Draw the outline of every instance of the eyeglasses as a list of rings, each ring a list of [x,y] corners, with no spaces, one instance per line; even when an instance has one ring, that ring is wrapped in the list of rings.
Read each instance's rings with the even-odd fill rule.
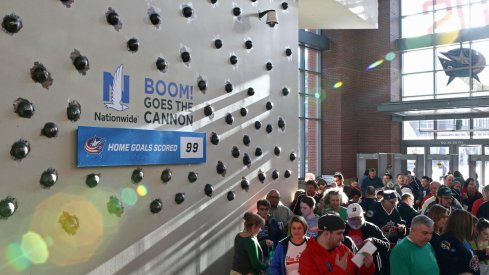
[[[277,196],[268,196],[269,199],[279,199],[279,197]]]
[[[451,200],[454,198],[452,197],[441,197],[442,199]]]

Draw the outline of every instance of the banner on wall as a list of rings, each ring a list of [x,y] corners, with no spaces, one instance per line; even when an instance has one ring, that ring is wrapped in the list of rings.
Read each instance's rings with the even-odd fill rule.
[[[138,165],[179,164],[185,164],[202,163],[206,162],[206,134],[202,133],[171,131],[143,130],[137,129],[92,127],[86,126],[79,126],[77,133],[77,167],[115,166]]]

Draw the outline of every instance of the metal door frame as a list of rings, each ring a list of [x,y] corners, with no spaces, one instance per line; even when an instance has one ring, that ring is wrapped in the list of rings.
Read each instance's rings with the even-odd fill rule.
[[[407,165],[401,161],[414,160],[415,162],[415,172],[417,176],[421,176],[425,175],[425,155],[423,154],[399,154],[397,153],[393,155],[392,176],[394,177],[398,174],[400,174],[407,170]]]
[[[489,155],[468,155],[469,169],[469,177],[476,179],[476,162],[479,161],[483,162],[485,161],[489,161]],[[481,186],[485,186],[485,173],[486,175],[485,167],[484,163],[481,163],[481,173],[477,179],[481,184],[482,182]]]
[[[378,177],[381,173],[385,173],[380,169],[387,169],[388,161],[388,156],[393,154],[383,153],[375,153],[371,154],[367,153],[358,153],[357,156],[357,176],[359,179],[363,176],[366,169],[367,169],[366,165],[366,161],[369,160],[377,160],[377,173]],[[373,167],[368,167],[371,168]]]

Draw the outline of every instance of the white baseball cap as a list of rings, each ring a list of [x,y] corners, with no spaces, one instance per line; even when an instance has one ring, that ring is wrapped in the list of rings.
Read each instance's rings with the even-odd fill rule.
[[[414,195],[411,189],[407,187],[403,188],[401,190],[402,195],[406,194],[404,193],[408,193],[411,194],[414,198]]]
[[[348,218],[361,217],[363,217],[363,210],[360,204],[356,203],[351,203],[353,204],[348,205],[347,210],[347,214]]]

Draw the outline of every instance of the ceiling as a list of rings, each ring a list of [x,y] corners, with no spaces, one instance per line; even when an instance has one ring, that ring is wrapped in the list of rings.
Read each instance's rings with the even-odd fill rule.
[[[378,0],[299,0],[299,29],[378,29]]]
[[[431,119],[443,119],[466,118],[470,118],[487,117],[487,113],[489,112],[489,96],[478,96],[476,97],[469,97],[423,100],[396,102],[383,103],[377,106],[377,110],[391,115],[392,119],[395,121],[422,120]]]

